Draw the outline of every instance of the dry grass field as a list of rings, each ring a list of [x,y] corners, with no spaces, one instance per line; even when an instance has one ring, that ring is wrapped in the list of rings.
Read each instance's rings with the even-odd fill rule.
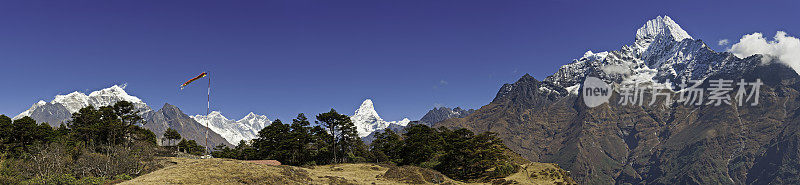
[[[229,159],[203,159],[165,158],[170,165],[164,168],[120,184],[256,184],[278,184],[282,185],[301,184],[387,184],[469,184],[453,180],[433,170],[409,166],[400,167],[365,163],[361,164],[343,164],[308,167],[276,166],[261,164],[245,161]],[[560,182],[566,184],[574,184],[571,179],[565,176],[565,172],[553,164],[535,163],[524,165],[521,171],[502,180],[495,180],[494,184],[556,184]],[[493,183],[468,183],[472,184],[491,184]]]

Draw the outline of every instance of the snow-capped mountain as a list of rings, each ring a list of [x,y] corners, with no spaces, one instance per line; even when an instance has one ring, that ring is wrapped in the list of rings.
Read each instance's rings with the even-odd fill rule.
[[[358,133],[359,137],[366,137],[371,133],[378,130],[382,130],[388,127],[393,124],[402,126],[406,126],[410,121],[407,117],[399,121],[384,121],[378,114],[375,110],[373,103],[371,99],[367,99],[362,102],[359,108],[355,112],[351,119],[357,128]]]
[[[203,125],[207,125],[213,131],[219,134],[229,142],[233,144],[237,144],[243,140],[251,140],[257,137],[259,131],[271,123],[271,121],[265,116],[256,114],[251,112],[243,118],[237,121],[228,119],[219,112],[217,111],[212,111],[208,116],[201,115],[189,116]]]
[[[753,68],[759,61],[755,60],[739,59],[730,53],[722,52],[715,52],[700,40],[695,40],[684,30],[668,16],[660,16],[654,19],[650,20],[637,30],[634,43],[623,47],[619,50],[613,51],[596,52],[588,51],[580,58],[563,66],[554,74],[544,79],[544,84],[539,90],[563,96],[569,94],[577,94],[579,85],[587,75],[596,76],[608,82],[624,83],[631,83],[635,82],[644,83],[661,84],[668,80],[674,84],[686,80],[702,80],[714,74],[725,73]],[[510,86],[505,88],[514,88]]]
[[[66,95],[56,95],[54,99],[50,103],[41,100],[33,105],[27,110],[14,117],[13,119],[18,119],[27,116],[50,117],[44,120],[60,122],[68,120],[71,114],[77,112],[84,107],[90,106],[98,107],[112,105],[120,101],[127,101],[133,104],[141,114],[146,114],[152,110],[149,106],[140,99],[134,96],[129,95],[125,90],[126,85],[114,85],[114,86],[96,91],[92,92],[87,96],[86,94],[77,91]],[[58,112],[65,112],[57,109],[64,108],[68,114],[55,114]],[[37,111],[41,112],[44,109],[50,109],[42,114],[34,115]],[[48,122],[52,124],[59,124],[61,123]],[[48,114],[52,114],[54,116],[49,116]]]
[[[185,114],[176,107],[172,105],[166,104],[160,111],[154,111],[145,103],[140,99],[125,92],[126,85],[115,85],[110,87],[92,92],[87,95],[80,92],[73,92],[66,95],[56,95],[52,101],[48,102],[41,100],[31,106],[31,108],[12,118],[17,119],[28,116],[41,123],[45,122],[50,124],[53,127],[57,127],[71,119],[71,115],[76,112],[85,107],[90,106],[98,107],[112,105],[120,101],[127,101],[132,103],[141,114],[146,123],[143,127],[154,132],[159,140],[168,127],[177,130],[185,139],[200,141],[204,140],[207,128]],[[231,145],[227,141],[215,133],[208,133],[209,141],[209,145],[216,146],[219,144]],[[204,142],[197,142],[203,146]]]
[[[509,148],[527,159],[557,164],[571,168],[573,178],[580,184],[656,184],[666,182],[701,184],[800,184],[796,179],[790,182],[785,180],[794,177],[793,168],[800,165],[796,159],[800,152],[797,147],[799,128],[798,112],[800,81],[797,71],[770,55],[737,56],[728,52],[715,52],[700,40],[695,40],[669,17],[663,16],[649,21],[636,31],[635,42],[616,51],[598,52],[587,52],[580,58],[563,66],[554,74],[540,81],[526,74],[514,83],[503,85],[494,100],[463,119],[449,119],[436,123],[434,127],[467,128],[476,133],[488,131],[495,132]],[[613,99],[599,107],[588,107],[578,95],[581,83],[588,76],[598,77],[615,85],[627,82],[640,82],[645,84],[664,85],[667,80],[674,84],[687,80],[707,80],[717,79],[750,81],[760,79],[764,86],[758,87],[757,105],[725,104],[718,106],[677,103],[676,97],[661,100],[668,106],[626,105],[611,102],[621,99],[620,92],[612,92]],[[724,93],[733,97],[736,91]],[[734,96],[740,101],[748,99]]]

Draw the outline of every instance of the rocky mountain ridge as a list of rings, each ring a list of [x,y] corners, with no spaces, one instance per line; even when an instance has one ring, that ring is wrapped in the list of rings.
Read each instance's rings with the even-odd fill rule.
[[[491,131],[497,133],[511,149],[532,161],[556,163],[570,171],[580,184],[798,184],[800,147],[800,78],[794,70],[778,62],[762,62],[774,58],[757,55],[739,59],[730,53],[713,51],[700,40],[694,40],[667,16],[650,20],[636,32],[636,42],[617,51],[595,53],[587,52],[583,57],[563,66],[554,74],[540,81],[527,74],[514,83],[502,85],[494,100],[466,117],[450,119],[437,123],[436,127],[456,127],[467,128],[475,132]],[[741,106],[726,104],[721,106],[689,105],[672,100],[668,102],[662,98],[655,106],[619,105],[620,95],[618,91],[612,91],[610,102],[593,108],[587,107],[579,94],[583,80],[588,76],[597,77],[610,84],[635,83],[662,85],[665,81],[702,80],[707,84],[709,79],[745,80],[749,82],[760,79],[766,84],[760,88],[760,104],[753,106]],[[736,101],[734,94],[730,94],[732,103]]]

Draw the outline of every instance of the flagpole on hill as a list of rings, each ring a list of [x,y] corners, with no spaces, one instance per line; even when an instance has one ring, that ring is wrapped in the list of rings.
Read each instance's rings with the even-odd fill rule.
[[[185,86],[189,85],[192,82],[201,78],[208,77],[208,81],[207,100],[207,112],[206,116],[210,115],[210,105],[211,79],[208,75],[209,71],[206,71],[195,77],[180,85],[180,89],[183,90]],[[205,141],[205,152],[206,154],[210,154],[210,148],[212,148],[208,146],[208,133],[210,129],[209,124],[210,120],[206,122]]]
[[[208,83],[207,98],[207,112],[206,116],[208,116],[210,113],[210,98],[211,78],[209,75],[208,79]],[[209,154],[210,154],[210,150],[208,144],[208,131],[210,128],[208,125],[210,121],[210,120],[206,122],[206,126],[207,128],[205,134],[205,141],[206,153]],[[210,72],[206,72],[207,75]]]

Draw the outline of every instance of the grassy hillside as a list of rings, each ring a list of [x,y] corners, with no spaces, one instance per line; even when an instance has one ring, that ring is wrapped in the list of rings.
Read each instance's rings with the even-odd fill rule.
[[[401,167],[366,163],[360,164],[346,164],[305,167],[283,166],[273,166],[253,163],[247,161],[228,159],[203,159],[165,158],[171,165],[164,168],[123,183],[121,184],[434,184],[438,183],[445,184],[467,184],[455,181],[433,170],[409,166]],[[557,165],[542,163],[530,163],[523,166],[521,171],[502,180],[496,180],[495,183],[502,184],[511,184],[515,182],[521,184],[574,184],[565,171],[561,170]]]

